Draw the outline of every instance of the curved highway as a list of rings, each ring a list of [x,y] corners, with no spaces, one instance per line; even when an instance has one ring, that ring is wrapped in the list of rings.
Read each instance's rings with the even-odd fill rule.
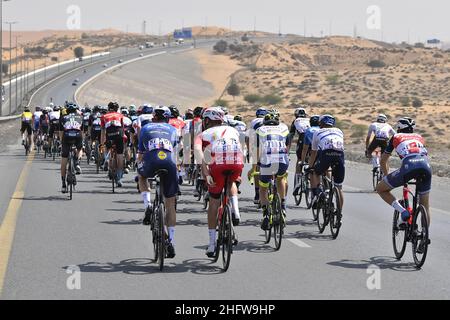
[[[208,238],[206,215],[201,204],[194,200],[191,187],[183,185],[177,216],[176,243],[177,257],[167,262],[163,273],[151,261],[153,254],[149,229],[141,225],[143,206],[131,174],[125,177],[125,186],[113,195],[105,173],[95,174],[95,169],[82,163],[83,172],[73,201],[68,201],[66,196],[59,193],[60,181],[58,164],[34,153],[26,159],[19,144],[9,147],[0,157],[0,178],[2,182],[0,200],[0,298],[6,299],[279,299],[450,299],[450,279],[447,272],[450,261],[449,242],[450,211],[446,202],[450,189],[449,179],[435,178],[433,182],[431,244],[425,266],[419,271],[414,267],[409,243],[403,261],[396,261],[393,257],[391,238],[392,209],[371,191],[371,174],[369,165],[347,162],[343,227],[337,240],[331,240],[328,227],[324,234],[319,234],[310,211],[293,205],[293,196],[288,197],[288,219],[285,237],[280,252],[273,251],[273,240],[268,246],[263,243],[264,234],[258,226],[262,215],[253,204],[253,189],[246,180],[239,198],[242,218],[241,225],[236,228],[239,242],[233,254],[230,269],[222,274],[219,264],[211,263],[204,253]],[[86,74],[74,72],[47,86],[34,97],[33,104],[48,104],[50,97],[58,104],[71,98],[76,88],[72,86],[72,80],[79,77],[82,82],[104,69],[100,63],[88,69]],[[293,186],[292,164],[289,184]],[[73,271],[79,278],[73,283]]]

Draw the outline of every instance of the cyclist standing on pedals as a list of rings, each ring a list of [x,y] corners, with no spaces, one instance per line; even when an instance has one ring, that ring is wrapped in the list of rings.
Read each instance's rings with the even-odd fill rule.
[[[246,135],[247,158],[248,162],[253,164],[257,164],[257,158],[256,141],[257,143],[256,131],[263,123],[265,115],[269,112],[264,108],[258,108],[256,112],[256,118],[252,120],[248,129]],[[254,204],[260,204],[259,180],[259,176],[254,176],[254,187],[255,189]],[[250,180],[254,171],[254,168],[258,172],[258,167],[253,167],[248,173],[248,179]]]
[[[116,177],[111,177],[115,180],[118,187],[122,187],[122,181],[124,166],[124,128],[123,115],[119,113],[118,114],[119,106],[117,102],[110,102],[108,105],[108,113],[102,116],[101,120],[102,130],[102,136],[101,140],[103,145],[105,145],[108,153],[114,144],[115,145],[117,157],[117,164]]]
[[[292,141],[297,133],[298,135],[298,139],[296,149],[296,154],[297,158],[296,165],[295,177],[296,177],[295,181],[297,181],[297,185],[294,186],[294,190],[293,194],[296,196],[300,187],[300,181],[299,177],[302,172],[302,164],[301,159],[304,141],[305,133],[310,126],[310,121],[307,117],[306,110],[303,108],[297,108],[295,111],[295,120],[292,122],[290,130],[290,140]]]
[[[312,140],[315,132],[320,129],[319,122],[320,124],[320,117],[319,115],[315,115],[310,118],[310,126],[306,131],[304,135],[304,139],[303,144],[301,155],[301,166],[303,167],[304,164],[308,163],[308,165],[312,166],[312,164],[309,160],[309,156],[311,152]]]
[[[262,125],[256,131],[257,140],[256,144],[257,148],[257,165],[253,163],[253,171],[256,172],[258,165],[260,170],[259,183],[259,190],[261,203],[263,211],[263,220],[261,226],[261,230],[269,230],[269,207],[268,189],[274,174],[276,177],[277,190],[281,200],[281,206],[283,218],[286,219],[286,195],[288,187],[287,176],[288,176],[289,158],[288,152],[290,145],[289,127],[280,121],[280,116],[277,110],[270,110],[264,117]]]
[[[336,123],[336,119],[330,115],[322,115],[319,122],[320,129],[314,132],[312,141],[310,163],[312,165],[313,172],[311,178],[311,187],[313,195],[312,204],[316,207],[316,201],[320,192],[318,188],[320,180],[320,176],[327,173],[328,169],[332,167],[332,175],[334,179],[334,184],[337,188],[341,199],[341,211],[344,201],[342,187],[345,177],[344,135],[343,132],[338,128],[335,127]]]
[[[61,193],[67,193],[66,174],[68,159],[70,151],[72,145],[75,145],[77,151],[77,155],[75,161],[75,169],[77,175],[81,174],[80,161],[82,156],[83,134],[83,118],[77,105],[73,103],[67,103],[65,110],[66,114],[60,117],[60,141],[62,142],[61,163],[61,174],[62,186]]]
[[[240,180],[243,167],[243,156],[239,141],[239,134],[237,130],[226,125],[226,120],[224,112],[218,107],[205,109],[203,116],[204,125],[206,130],[199,135],[195,144],[196,154],[199,158],[202,164],[202,171],[207,181],[210,198],[210,202],[208,210],[208,222],[209,244],[206,253],[207,257],[213,257],[215,253],[217,218],[220,202],[222,192],[225,187],[225,174],[228,174],[228,185],[226,189],[231,200],[232,222],[234,226],[238,225],[240,221],[240,216],[238,204],[238,193],[236,182]]]
[[[381,154],[383,154],[385,150],[390,139],[395,133],[394,129],[387,123],[387,117],[383,114],[379,114],[376,121],[369,126],[366,142],[366,158],[372,158],[373,171],[375,174],[380,167],[380,159],[378,156],[374,157],[372,155],[377,148],[381,148]],[[373,139],[371,138],[373,134]]]
[[[400,202],[392,195],[391,190],[402,186],[409,181],[413,179],[417,179],[417,183],[416,187],[419,194],[419,203],[424,206],[427,211],[428,226],[431,222],[429,202],[429,195],[431,190],[432,172],[424,139],[421,135],[414,133],[415,123],[413,119],[405,117],[400,119],[397,124],[397,133],[390,139],[387,147],[381,158],[381,169],[384,175],[383,180],[377,185],[377,191],[382,199],[400,213],[403,221],[398,227],[405,228],[405,223],[410,217],[410,212],[400,204]],[[397,170],[389,174],[389,166],[388,162],[391,154],[395,150],[402,161],[401,167]]]
[[[165,224],[167,226],[169,242],[167,252],[167,257],[171,258],[175,257],[175,244],[174,240],[176,220],[176,210],[175,203],[178,190],[177,178],[176,155],[175,148],[177,144],[177,136],[176,129],[168,123],[171,114],[169,108],[163,106],[155,107],[153,122],[149,123],[142,127],[139,139],[138,153],[138,160],[139,188],[144,202],[145,210],[145,216],[143,220],[143,225],[149,225],[151,221],[151,215],[153,211],[150,194],[150,188],[148,178],[153,178],[158,170],[164,169],[169,172],[163,179],[163,189],[167,214]]]
[[[30,146],[30,150],[32,150],[33,141],[32,137],[33,129],[32,131],[33,121],[33,115],[28,107],[25,107],[23,112],[21,116],[21,128],[20,130],[22,138],[22,145],[25,145],[25,139],[28,139],[28,146]],[[25,131],[27,133],[25,138],[24,135]]]

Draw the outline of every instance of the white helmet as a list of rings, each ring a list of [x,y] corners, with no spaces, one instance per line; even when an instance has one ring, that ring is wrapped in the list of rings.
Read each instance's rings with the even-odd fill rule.
[[[383,114],[379,114],[377,118],[377,122],[382,123],[386,123],[387,121],[387,116]]]
[[[221,108],[216,107],[212,107],[207,109],[206,109],[203,114],[203,119],[205,119],[207,118],[213,121],[221,121],[222,123],[225,122],[225,114]]]
[[[413,131],[416,125],[414,120],[408,117],[404,117],[404,118],[399,119],[397,123],[397,131],[400,132],[409,129],[408,131]]]
[[[305,118],[307,116],[306,111],[304,108],[297,108],[295,111],[295,117],[298,117],[296,118],[300,117]]]

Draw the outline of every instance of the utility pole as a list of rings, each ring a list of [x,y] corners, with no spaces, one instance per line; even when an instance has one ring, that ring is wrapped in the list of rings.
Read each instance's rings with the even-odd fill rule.
[[[9,25],[9,36],[10,40],[9,49],[10,56],[9,75],[9,114],[11,114],[12,108],[12,25],[19,23],[16,21],[12,22],[6,22],[4,23]]]
[[[18,109],[18,38],[21,36],[15,36],[15,49],[16,53],[15,58],[15,96],[15,106],[16,112]]]

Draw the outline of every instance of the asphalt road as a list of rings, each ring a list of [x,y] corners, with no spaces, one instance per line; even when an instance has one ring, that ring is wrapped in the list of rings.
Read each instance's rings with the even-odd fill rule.
[[[328,229],[320,236],[310,211],[293,206],[293,196],[288,197],[288,225],[280,252],[273,251],[273,240],[268,246],[263,243],[263,233],[259,227],[261,214],[252,203],[253,189],[247,182],[243,184],[240,199],[242,222],[237,229],[239,243],[233,254],[230,269],[222,274],[219,263],[211,263],[204,253],[208,238],[206,216],[201,204],[193,200],[191,187],[184,185],[177,215],[176,244],[177,256],[172,260],[168,260],[163,273],[151,261],[153,255],[149,228],[141,225],[143,210],[140,195],[136,193],[133,174],[126,176],[124,188],[112,195],[109,181],[104,173],[97,175],[93,168],[83,163],[83,172],[73,201],[68,201],[66,196],[59,193],[60,183],[58,164],[39,155],[26,159],[20,146],[14,145],[0,154],[0,222],[0,290],[2,299],[343,299],[450,299],[450,279],[447,273],[450,260],[449,243],[450,211],[446,202],[450,191],[449,179],[435,178],[433,182],[431,244],[426,263],[421,271],[413,266],[410,245],[402,261],[396,261],[393,257],[391,238],[392,209],[371,191],[371,175],[369,166],[348,162],[345,186],[345,201],[343,226],[338,240],[332,240]],[[48,87],[35,99],[63,99],[73,93],[72,75],[65,80]],[[80,289],[68,289],[67,282],[71,275],[67,269],[74,265],[80,269]],[[369,290],[367,283],[373,269],[379,270],[380,289]],[[8,260],[6,274],[2,283],[2,262]],[[293,173],[289,180],[292,187]]]

